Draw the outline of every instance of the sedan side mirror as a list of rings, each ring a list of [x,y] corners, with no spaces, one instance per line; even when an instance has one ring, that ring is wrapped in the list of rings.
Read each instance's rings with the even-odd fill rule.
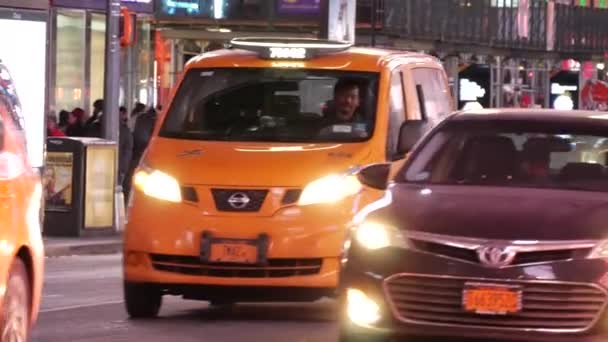
[[[404,156],[412,150],[417,143],[425,134],[429,124],[427,121],[415,120],[417,121],[407,121],[402,124],[400,131],[397,147],[397,153],[402,156]]]
[[[388,187],[389,176],[391,168],[391,164],[387,163],[381,164],[374,164],[367,166],[360,170],[357,176],[358,179],[362,184],[375,189],[382,190],[386,190]]]

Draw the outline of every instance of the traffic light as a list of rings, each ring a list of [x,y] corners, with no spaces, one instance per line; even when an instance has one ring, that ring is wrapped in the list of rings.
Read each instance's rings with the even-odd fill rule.
[[[135,15],[130,12],[126,7],[121,7],[120,24],[120,30],[119,34],[121,47],[127,47],[131,46],[135,44],[136,38],[134,26],[135,22],[134,17]]]

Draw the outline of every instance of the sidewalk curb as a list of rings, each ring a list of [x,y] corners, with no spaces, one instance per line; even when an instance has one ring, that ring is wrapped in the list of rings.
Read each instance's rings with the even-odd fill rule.
[[[52,244],[48,245],[45,245],[45,257],[50,257],[93,255],[116,254],[122,252],[123,244],[120,240],[116,242],[105,242],[84,244],[62,245],[53,246]]]

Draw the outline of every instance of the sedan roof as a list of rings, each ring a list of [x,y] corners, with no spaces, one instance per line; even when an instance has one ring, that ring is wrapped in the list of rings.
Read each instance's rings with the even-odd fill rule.
[[[569,111],[548,109],[526,109],[507,108],[503,109],[488,109],[464,111],[458,112],[452,116],[451,120],[458,121],[493,121],[497,120],[514,121],[524,121],[553,123],[554,124],[559,123],[577,125],[592,125],[596,127],[608,128],[608,112],[586,111],[573,110]]]

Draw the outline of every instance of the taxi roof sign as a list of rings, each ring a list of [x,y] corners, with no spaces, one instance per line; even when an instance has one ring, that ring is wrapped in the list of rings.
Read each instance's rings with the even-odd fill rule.
[[[352,43],[348,42],[325,40],[310,38],[288,38],[249,37],[245,38],[235,38],[230,41],[231,47],[255,52],[262,58],[266,59],[281,60],[304,60],[316,57],[316,56],[344,51],[351,47]]]

